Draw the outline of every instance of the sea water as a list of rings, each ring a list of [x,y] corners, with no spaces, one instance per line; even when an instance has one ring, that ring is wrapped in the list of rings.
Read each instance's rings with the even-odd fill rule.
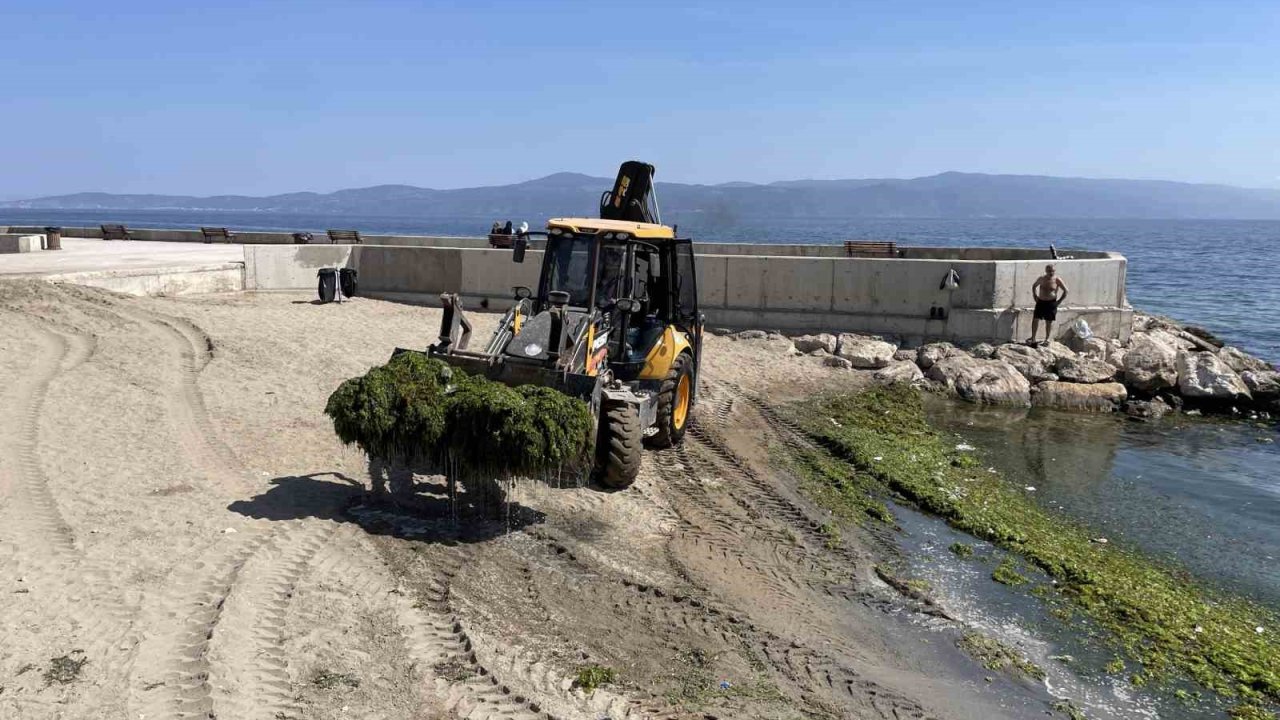
[[[1280,608],[1280,430],[1273,424],[1171,415],[1157,422],[1136,422],[1117,415],[1094,415],[1037,408],[1026,410],[984,408],[950,401],[929,402],[931,423],[956,435],[956,441],[975,445],[984,460],[1047,508],[1081,521],[1101,538],[1142,550],[1173,565],[1183,567],[1202,582]]]

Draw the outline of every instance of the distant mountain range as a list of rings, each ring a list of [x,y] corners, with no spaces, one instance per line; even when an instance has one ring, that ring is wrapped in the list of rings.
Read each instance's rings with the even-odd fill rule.
[[[759,184],[736,182],[713,185],[658,183],[657,192],[663,212],[676,220],[697,215],[708,221],[774,217],[982,218],[987,217],[1085,218],[1280,219],[1280,190],[1145,180],[1096,179],[950,172],[912,179],[801,180]],[[572,173],[560,173],[511,185],[441,190],[402,185],[386,185],[324,193],[301,192],[261,197],[226,195],[208,197],[82,193],[0,203],[0,208],[138,210],[180,209],[403,216],[546,217],[560,215],[595,215],[600,194],[611,186],[612,179]]]

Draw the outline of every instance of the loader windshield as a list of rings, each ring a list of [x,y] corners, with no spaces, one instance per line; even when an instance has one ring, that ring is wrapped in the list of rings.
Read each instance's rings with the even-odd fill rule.
[[[578,307],[588,307],[591,301],[590,297],[594,273],[593,260],[594,238],[590,236],[554,235],[548,239],[547,252],[549,256],[547,280],[547,291],[564,291],[570,295],[568,305]]]

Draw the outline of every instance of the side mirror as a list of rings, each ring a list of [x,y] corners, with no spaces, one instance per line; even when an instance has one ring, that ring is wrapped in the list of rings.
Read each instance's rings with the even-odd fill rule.
[[[615,301],[615,306],[620,312],[628,314],[632,313],[639,309],[640,303],[638,300],[630,298],[620,298]]]
[[[513,243],[513,262],[518,263],[523,263],[525,258],[525,253],[527,248],[528,242],[527,238],[523,236],[518,236]]]
[[[513,291],[514,295],[517,300],[522,300],[530,298],[532,296],[532,292],[530,288],[526,286],[514,286]]]

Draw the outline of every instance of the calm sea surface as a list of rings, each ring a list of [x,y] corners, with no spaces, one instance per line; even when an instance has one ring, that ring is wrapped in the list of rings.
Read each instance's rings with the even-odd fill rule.
[[[1062,249],[1118,251],[1128,257],[1128,295],[1134,307],[1202,325],[1230,341],[1273,362],[1280,362],[1280,295],[1280,221],[1091,220],[1023,219],[789,219],[709,225],[703,218],[665,217],[681,226],[682,233],[704,241],[776,243],[836,243],[848,239],[881,239],[916,245],[1046,247],[1051,243]],[[484,235],[493,219],[473,217],[372,217],[249,212],[0,210],[0,224],[92,225],[114,221],[138,227],[197,227],[203,224],[250,230],[290,231],[353,227],[370,233]],[[538,218],[527,219],[536,227]]]

